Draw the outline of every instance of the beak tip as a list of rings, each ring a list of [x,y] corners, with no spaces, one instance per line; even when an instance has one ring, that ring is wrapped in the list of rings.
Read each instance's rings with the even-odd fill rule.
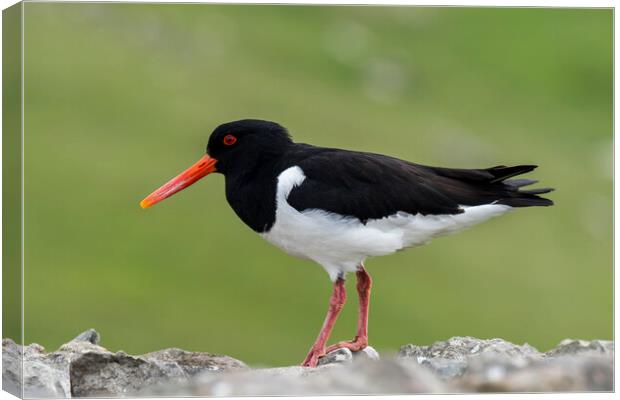
[[[140,207],[143,209],[149,208],[152,204],[148,199],[145,199],[140,202]]]

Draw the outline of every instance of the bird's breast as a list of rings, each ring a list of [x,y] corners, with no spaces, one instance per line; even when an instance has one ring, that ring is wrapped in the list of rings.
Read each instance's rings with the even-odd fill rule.
[[[290,192],[297,186],[302,185],[306,178],[302,169],[298,166],[294,166],[285,170],[278,176],[275,197],[276,203],[275,222],[271,228],[261,234],[265,239],[289,254],[302,258],[313,260],[326,268],[330,274],[339,272],[354,271],[361,262],[369,255],[388,254],[402,247],[402,239],[398,233],[383,232],[360,222],[357,218],[344,216],[319,209],[312,209],[299,211],[288,204],[287,199]]]
[[[270,230],[275,222],[276,216],[276,178],[262,178],[250,180],[249,181],[234,177],[230,178],[226,178],[226,196],[228,203],[242,221],[256,232],[261,233]]]

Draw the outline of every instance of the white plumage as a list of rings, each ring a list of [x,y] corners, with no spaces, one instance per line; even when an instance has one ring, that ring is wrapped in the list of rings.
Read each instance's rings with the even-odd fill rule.
[[[296,165],[282,172],[278,177],[276,193],[276,217],[275,222],[270,231],[260,234],[268,241],[291,255],[312,260],[324,267],[333,282],[345,272],[353,272],[369,256],[387,255],[407,247],[420,246],[437,237],[454,233],[509,211],[513,207],[497,204],[490,204],[475,206],[461,206],[463,213],[451,215],[414,215],[404,212],[398,212],[393,215],[379,219],[370,219],[364,224],[356,218],[344,216],[318,209],[306,210],[300,212],[288,204],[287,197],[293,188],[302,184],[306,177],[302,169]]]

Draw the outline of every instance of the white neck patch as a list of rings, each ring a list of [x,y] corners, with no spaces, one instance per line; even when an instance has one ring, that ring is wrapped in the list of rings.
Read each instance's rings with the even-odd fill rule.
[[[302,169],[298,166],[294,166],[287,169],[281,173],[278,177],[278,181],[276,197],[276,201],[279,202],[285,201],[293,188],[302,184],[306,177]]]

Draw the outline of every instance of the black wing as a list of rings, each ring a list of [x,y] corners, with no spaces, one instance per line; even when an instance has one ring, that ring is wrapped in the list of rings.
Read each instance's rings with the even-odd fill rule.
[[[510,177],[531,171],[536,166],[495,167],[487,169],[455,169],[428,167],[377,154],[335,150],[326,150],[298,162],[306,176],[305,181],[290,192],[287,200],[290,205],[299,211],[310,209],[320,209],[342,215],[355,217],[362,221],[386,217],[400,211],[412,214],[457,214],[462,212],[461,205],[469,206],[494,203],[517,207],[551,205],[551,201],[535,195],[545,193],[552,189],[541,189],[530,191],[519,191],[519,187],[536,182],[531,180],[506,180]]]

